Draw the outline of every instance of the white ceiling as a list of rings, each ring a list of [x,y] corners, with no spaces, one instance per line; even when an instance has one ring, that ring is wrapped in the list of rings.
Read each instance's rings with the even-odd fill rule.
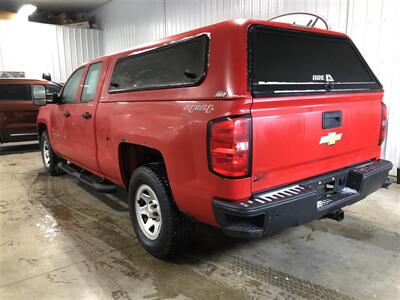
[[[39,9],[51,12],[86,12],[91,11],[97,8],[110,1],[111,0],[0,0],[0,10],[6,10],[16,12],[22,5],[27,4],[32,4],[38,7]]]

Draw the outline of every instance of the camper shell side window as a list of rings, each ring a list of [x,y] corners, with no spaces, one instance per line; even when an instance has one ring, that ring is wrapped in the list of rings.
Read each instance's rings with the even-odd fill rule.
[[[109,93],[169,88],[193,86],[200,84],[206,75],[208,59],[209,37],[205,34],[193,38],[178,42],[173,43],[151,50],[141,53],[131,55],[121,58],[117,61],[114,69],[112,75],[109,88]]]

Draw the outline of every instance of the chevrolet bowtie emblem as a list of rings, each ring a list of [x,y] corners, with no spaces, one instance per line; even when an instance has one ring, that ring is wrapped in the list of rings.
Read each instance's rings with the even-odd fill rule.
[[[323,136],[321,137],[319,145],[325,144],[326,144],[329,146],[337,144],[335,143],[339,141],[340,141],[342,137],[342,133],[331,132],[327,134],[329,135]]]

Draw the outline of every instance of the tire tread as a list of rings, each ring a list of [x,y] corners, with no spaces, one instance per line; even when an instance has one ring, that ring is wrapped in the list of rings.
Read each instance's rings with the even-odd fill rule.
[[[169,229],[168,232],[173,233],[167,240],[162,249],[155,249],[144,246],[148,252],[149,252],[154,256],[160,258],[165,258],[179,252],[187,243],[190,239],[194,230],[194,223],[178,209],[173,199],[169,183],[163,165],[160,163],[150,163],[136,169],[131,176],[131,180],[135,178],[135,174],[144,173],[158,181],[166,199],[165,203],[170,214],[171,222],[163,222],[163,226],[169,225]],[[133,185],[131,181],[130,186]]]
[[[53,150],[52,146],[48,137],[47,131],[43,131],[43,132],[40,138],[40,146],[41,152],[43,151],[43,146],[42,144],[44,139],[47,140],[48,145],[49,147],[51,160],[50,158],[50,167],[48,168],[45,166],[44,161],[43,162],[45,169],[50,176],[55,176],[62,175],[64,172],[60,169],[59,169],[57,165],[62,159],[55,154]],[[43,153],[42,153],[41,154],[43,159]]]

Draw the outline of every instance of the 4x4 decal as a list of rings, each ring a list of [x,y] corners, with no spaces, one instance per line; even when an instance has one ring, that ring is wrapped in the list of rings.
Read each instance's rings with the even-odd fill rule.
[[[215,108],[214,105],[210,104],[192,104],[184,106],[183,110],[186,111],[190,113],[198,111],[208,113],[213,112]]]

